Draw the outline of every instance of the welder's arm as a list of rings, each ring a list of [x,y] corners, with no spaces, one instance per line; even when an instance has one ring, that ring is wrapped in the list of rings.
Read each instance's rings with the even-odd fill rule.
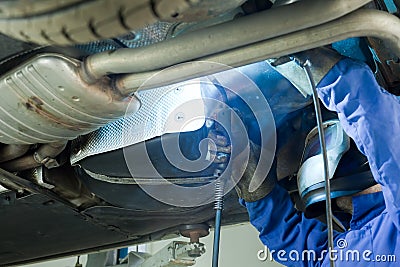
[[[245,202],[241,199],[241,203],[246,206],[249,214],[251,224],[258,230],[260,239],[270,250],[275,260],[285,265],[294,266],[318,266],[326,255],[327,243],[327,236],[326,225],[315,219],[306,219],[303,214],[295,209],[287,191],[277,185],[267,196],[254,202]],[[315,252],[315,260],[311,255],[312,262],[303,261],[298,261],[292,262],[288,254],[293,253],[292,257],[296,258],[295,254],[299,252],[300,258],[303,253],[308,251]],[[338,236],[337,231],[334,236]]]
[[[382,89],[377,83],[372,72],[368,66],[363,63],[354,61],[350,59],[343,59],[334,66],[318,85],[318,93],[320,98],[328,109],[337,112],[342,125],[347,134],[354,140],[360,150],[368,159],[373,174],[376,181],[382,185],[387,208],[397,228],[400,229],[400,115],[400,103],[399,99]]]

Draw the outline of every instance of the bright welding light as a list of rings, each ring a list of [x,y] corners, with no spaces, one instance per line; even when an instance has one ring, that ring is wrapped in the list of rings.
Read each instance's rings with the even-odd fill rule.
[[[202,97],[200,83],[199,79],[195,79],[186,82],[177,86],[171,93],[175,95],[180,99],[180,104],[176,106],[171,110],[165,125],[164,133],[180,132],[187,132],[194,131],[200,129],[204,125],[205,121],[205,104]]]

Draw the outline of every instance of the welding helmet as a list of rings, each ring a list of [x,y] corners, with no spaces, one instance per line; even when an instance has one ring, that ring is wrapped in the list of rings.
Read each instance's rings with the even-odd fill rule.
[[[338,120],[331,120],[323,123],[323,129],[325,137],[328,161],[328,167],[332,199],[343,196],[352,195],[368,188],[376,184],[365,156],[359,152],[357,148],[344,131]],[[305,146],[297,179],[299,194],[305,205],[305,213],[307,217],[315,217],[325,213],[325,199],[326,201],[323,157],[319,139],[318,128],[316,127],[310,131],[306,138]]]

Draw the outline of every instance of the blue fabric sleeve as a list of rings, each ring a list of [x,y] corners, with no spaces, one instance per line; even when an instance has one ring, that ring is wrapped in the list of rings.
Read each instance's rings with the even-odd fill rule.
[[[345,131],[355,142],[359,149],[368,159],[373,174],[376,181],[382,185],[382,189],[385,199],[387,209],[396,227],[400,230],[400,190],[399,192],[400,181],[400,102],[398,98],[384,90],[378,85],[372,72],[366,64],[348,59],[343,59],[335,65],[318,85],[318,93],[321,100],[328,109],[337,112],[341,123]]]
[[[318,258],[325,253],[323,251],[327,249],[327,226],[316,219],[306,219],[303,214],[295,209],[287,191],[277,185],[269,195],[262,199],[254,202],[246,202],[240,200],[242,205],[246,206],[249,214],[251,224],[259,231],[260,240],[271,250],[275,260],[285,265],[292,266],[318,266],[321,262],[317,260],[313,262],[300,261],[290,262],[288,255],[291,251],[296,251],[301,254],[305,250],[314,250]],[[278,251],[286,251],[285,261],[281,261],[278,257]],[[335,235],[339,234],[335,231]]]

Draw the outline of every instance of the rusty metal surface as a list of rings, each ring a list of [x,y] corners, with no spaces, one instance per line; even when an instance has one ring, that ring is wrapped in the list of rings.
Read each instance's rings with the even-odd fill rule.
[[[87,84],[80,78],[79,71],[81,62],[61,55],[51,53],[39,55],[7,73],[0,78],[0,89],[2,93],[0,100],[0,142],[8,144],[23,144],[48,143],[63,140],[71,140],[82,134],[91,132],[125,115],[125,113],[135,112],[139,107],[139,101],[130,97],[123,97],[113,90],[108,79],[104,78],[93,84]],[[129,105],[130,110],[126,110],[131,99],[138,103]]]
[[[180,230],[180,234],[185,237],[190,238],[190,243],[197,243],[201,242],[198,240],[201,238],[209,235],[209,225],[205,224],[195,224],[193,225],[185,225],[181,226]]]

